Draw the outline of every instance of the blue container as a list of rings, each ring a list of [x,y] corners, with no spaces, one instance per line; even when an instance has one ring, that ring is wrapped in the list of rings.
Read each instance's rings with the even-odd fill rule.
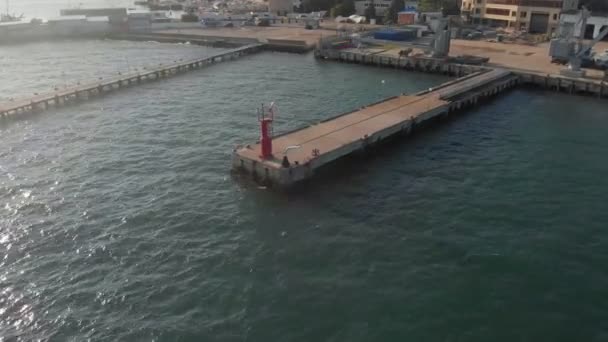
[[[400,41],[410,41],[416,39],[418,33],[414,30],[383,30],[374,32],[374,38],[379,40]]]

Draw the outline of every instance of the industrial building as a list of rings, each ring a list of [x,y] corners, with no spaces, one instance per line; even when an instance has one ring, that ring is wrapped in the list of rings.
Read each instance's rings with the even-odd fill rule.
[[[127,17],[128,17],[126,8],[94,8],[90,9],[64,9],[60,10],[61,16],[74,16],[97,17],[109,17],[109,23],[114,26],[119,26],[124,25],[127,21]]]
[[[53,18],[49,18],[47,22],[37,24],[26,22],[18,22],[0,23],[0,44],[29,41],[36,41],[56,39],[70,37],[91,37],[95,38],[102,37],[112,32],[112,27],[110,23],[110,19],[106,16],[92,17],[87,17],[83,15],[71,15]]]
[[[497,27],[505,27],[537,34],[550,34],[555,32],[559,25],[560,14],[564,5],[564,0],[463,0],[461,10],[463,15],[467,21],[477,24],[482,24]]]
[[[392,0],[373,0],[373,5],[374,5],[376,13],[376,17],[381,18],[385,16],[391,4]],[[367,8],[372,2],[371,0],[360,0],[355,2],[355,9],[357,15],[364,16]],[[418,5],[417,7],[418,2],[413,0],[409,1],[405,1],[405,8],[400,9],[404,11],[416,12]]]
[[[373,2],[375,9],[377,17],[384,17],[386,12],[390,6],[392,0],[374,0]],[[372,0],[364,0],[360,1],[355,1],[355,9],[357,15],[364,16],[366,10],[370,4]]]
[[[128,32],[149,32],[152,27],[152,12],[142,11],[140,12],[132,12],[128,14]]]
[[[583,38],[588,39],[593,39],[597,37],[604,28],[608,27],[608,14],[593,13],[593,11],[590,16],[587,20]],[[575,26],[580,19],[577,11],[573,10],[571,11],[564,11],[561,15],[560,19],[563,27],[568,27],[568,23],[571,26]],[[604,40],[608,40],[608,38],[604,38]]]
[[[269,0],[268,3],[268,11],[273,14],[280,16],[285,16],[289,13],[292,13],[294,9],[294,4],[293,0]]]

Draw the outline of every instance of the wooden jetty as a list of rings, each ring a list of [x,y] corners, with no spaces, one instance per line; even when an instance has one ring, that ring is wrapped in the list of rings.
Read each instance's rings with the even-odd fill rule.
[[[271,146],[272,154],[264,156],[264,128],[262,128],[262,142],[236,148],[233,152],[233,169],[249,175],[259,183],[285,188],[310,178],[314,175],[316,170],[327,165],[340,158],[365,149],[397,134],[408,134],[423,123],[438,117],[446,116],[462,108],[476,104],[481,99],[493,96],[519,83],[519,77],[511,72],[500,69],[480,71],[417,94],[395,96],[325,121],[318,124],[278,136],[272,137]],[[263,117],[261,122],[268,121],[268,117]]]
[[[78,101],[87,99],[131,86],[138,85],[147,81],[157,80],[185,72],[198,69],[227,60],[232,60],[244,55],[253,53],[261,50],[263,44],[252,44],[225,51],[218,54],[149,69],[143,72],[123,74],[114,77],[99,79],[98,81],[58,90],[55,92],[39,95],[28,98],[14,100],[0,103],[0,118],[28,112],[39,111],[45,110],[51,107],[55,107]]]

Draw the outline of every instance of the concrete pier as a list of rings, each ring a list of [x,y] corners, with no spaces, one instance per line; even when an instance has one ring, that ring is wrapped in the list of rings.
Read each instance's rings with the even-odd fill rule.
[[[515,72],[520,77],[521,83],[552,91],[561,92],[572,94],[591,95],[600,98],[608,98],[608,82],[597,80],[578,78],[572,78],[559,75],[525,72]]]
[[[437,73],[459,77],[483,70],[490,70],[494,68],[489,66],[467,65],[446,62],[445,59],[420,56],[397,57],[384,54],[382,49],[368,50],[350,49],[342,50],[316,50],[314,55],[318,58],[349,63],[370,65],[430,73]],[[608,82],[596,79],[567,77],[556,74],[550,74],[510,68],[499,68],[509,70],[520,77],[521,83],[535,86],[544,89],[572,94],[592,95],[601,98],[608,98]]]
[[[254,53],[262,49],[262,44],[252,44],[230,50],[214,55],[150,69],[142,73],[135,73],[120,75],[118,77],[102,78],[97,82],[90,83],[76,86],[50,93],[27,98],[0,103],[0,118],[30,112],[46,110],[51,107],[55,107],[89,99],[104,94],[140,84],[145,81],[157,80],[200,68],[227,60],[235,59],[243,55]]]
[[[429,120],[447,115],[462,108],[476,104],[480,99],[493,96],[517,84],[519,77],[508,71],[496,69],[489,71],[480,71],[417,94],[396,96],[338,116],[315,125],[274,137],[273,142],[273,158],[262,159],[260,142],[235,149],[233,153],[233,169],[250,175],[257,182],[282,188],[286,188],[312,177],[318,169],[330,164],[340,158],[369,147],[397,134],[407,134]]]
[[[417,71],[429,73],[437,73],[459,77],[478,71],[492,69],[484,66],[459,64],[446,62],[445,58],[436,58],[424,56],[391,56],[383,54],[384,50],[380,49],[363,50],[354,49],[332,50],[315,50],[315,56],[318,58],[356,64],[360,64],[387,67],[411,71]]]
[[[264,50],[269,51],[297,53],[305,53],[313,50],[316,45],[296,36],[287,36],[294,39],[280,38],[264,38],[263,35],[259,37],[238,37],[239,31],[234,32],[234,36],[216,36],[212,34],[215,31],[206,32],[209,30],[189,30],[190,34],[186,33],[164,33],[160,32],[148,33],[139,33],[117,34],[112,35],[108,38],[120,40],[147,41],[155,41],[165,43],[187,43],[207,46],[228,48],[254,44],[263,44]]]

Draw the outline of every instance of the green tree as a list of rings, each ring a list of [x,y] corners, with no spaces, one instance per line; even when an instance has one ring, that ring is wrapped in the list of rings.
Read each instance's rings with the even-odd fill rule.
[[[405,8],[405,4],[404,0],[392,0],[387,12],[386,15],[385,21],[390,21],[394,23],[396,23],[398,18],[398,13],[404,9]]]
[[[460,13],[460,6],[458,0],[420,0],[419,5],[419,10],[422,12],[433,12],[442,11],[446,15],[450,14],[451,15],[456,15]]]
[[[356,13],[354,12],[356,12],[354,0],[342,0],[342,10],[343,16],[349,16]]]
[[[376,18],[376,12],[375,7],[374,0],[371,0],[368,6],[365,11],[365,16],[368,22],[372,19]]]
[[[581,0],[580,5],[582,6],[586,6],[589,10],[593,11],[602,12],[607,12],[608,10],[608,1],[604,0]]]
[[[441,0],[420,0],[419,5],[418,7],[420,11],[425,12],[432,12],[437,11],[441,9]]]
[[[461,2],[454,0],[443,0],[442,2],[441,9],[444,16],[451,15],[458,15],[460,14],[460,10]]]
[[[342,12],[343,8],[342,4],[337,4],[337,5],[331,8],[330,11],[330,15],[331,17],[335,17],[342,16],[343,14]]]
[[[303,0],[301,4],[301,8],[303,12],[322,11],[324,11],[322,10],[328,11],[333,8],[337,1],[335,0]]]
[[[335,6],[332,7],[330,11],[330,16],[334,17],[341,16],[349,16],[355,13],[355,7],[354,0],[342,0],[335,3]]]

